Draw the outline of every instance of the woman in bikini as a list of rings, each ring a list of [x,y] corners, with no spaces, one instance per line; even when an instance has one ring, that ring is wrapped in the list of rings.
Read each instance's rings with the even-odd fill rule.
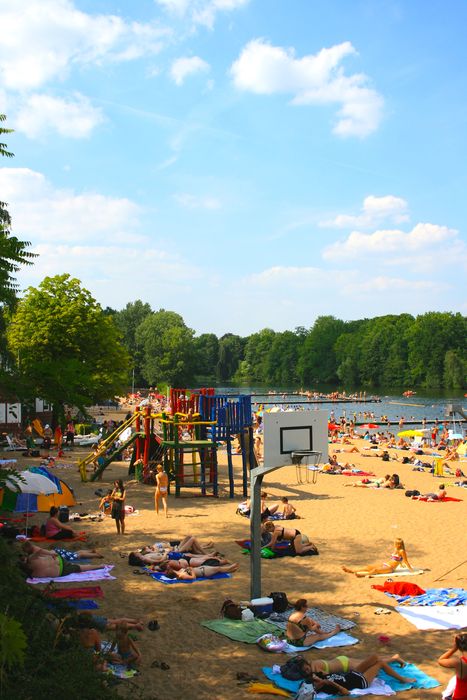
[[[169,480],[168,476],[166,472],[164,472],[162,464],[158,464],[157,467],[156,481],[155,502],[155,507],[157,515],[159,512],[160,501],[162,501],[165,517],[168,517],[168,510],[167,499]]]
[[[329,674],[334,673],[347,673],[350,671],[357,671],[362,673],[375,663],[374,655],[361,659],[352,658],[342,655],[334,658],[328,661],[321,659],[309,660],[303,659],[302,671],[305,676],[309,676],[313,673]],[[403,668],[407,663],[402,660],[399,654],[395,654],[390,657],[380,659],[385,663],[397,662]]]
[[[325,633],[319,624],[306,615],[308,607],[308,603],[306,599],[299,599],[294,606],[294,612],[289,616],[286,629],[286,638],[288,643],[294,646],[308,646],[320,641],[331,637],[339,632],[341,628],[338,624],[331,632]]]
[[[194,580],[197,578],[207,578],[213,576],[218,573],[232,573],[239,568],[239,564],[229,564],[231,565],[217,566],[212,566],[206,565],[186,568],[179,571],[170,572],[174,577],[183,580]]]
[[[308,536],[303,534],[298,530],[294,528],[289,528],[275,525],[274,522],[268,521],[263,526],[262,531],[271,535],[271,539],[267,546],[272,549],[277,542],[288,541],[293,552],[298,555],[303,555],[310,551],[316,551],[316,546],[309,540]]]
[[[408,560],[403,540],[400,538],[396,538],[394,545],[394,550],[390,557],[390,560],[381,564],[370,565],[358,570],[353,570],[346,566],[342,566],[343,571],[361,577],[369,576],[377,574],[392,574],[403,563],[408,569],[413,570],[413,569]]]
[[[461,700],[467,698],[467,633],[459,633],[454,638],[454,642],[450,649],[440,656],[438,660],[438,664],[446,668],[452,669],[456,675],[455,685],[452,696],[453,700]],[[454,656],[456,652],[460,652],[460,656]]]
[[[404,677],[394,670],[386,661],[375,654],[364,660],[360,665],[359,670],[350,670],[346,672],[336,672],[328,674],[312,674],[310,679],[317,691],[335,695],[350,695],[349,691],[369,688],[380,670],[382,669],[389,675],[402,683],[411,683],[415,682],[415,678]]]

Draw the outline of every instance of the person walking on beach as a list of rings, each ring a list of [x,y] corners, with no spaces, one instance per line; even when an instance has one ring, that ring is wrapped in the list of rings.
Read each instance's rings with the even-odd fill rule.
[[[156,482],[155,501],[155,505],[156,513],[159,514],[159,508],[161,499],[162,501],[163,507],[166,519],[168,516],[168,505],[167,501],[168,489],[169,481],[167,473],[163,469],[162,464],[158,464],[157,467]]]

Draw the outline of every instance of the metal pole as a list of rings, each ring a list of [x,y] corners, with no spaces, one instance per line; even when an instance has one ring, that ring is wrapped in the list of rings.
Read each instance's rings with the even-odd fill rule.
[[[255,470],[251,470],[250,474],[251,478],[250,485],[250,508],[251,512],[250,519],[250,594],[252,599],[261,597],[261,491],[263,478],[263,474],[259,475],[255,474]]]

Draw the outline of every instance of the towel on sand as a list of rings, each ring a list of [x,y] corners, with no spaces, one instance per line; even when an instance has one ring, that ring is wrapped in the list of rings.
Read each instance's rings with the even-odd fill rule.
[[[404,684],[389,676],[384,671],[380,671],[377,677],[368,689],[360,690],[355,690],[351,692],[351,696],[358,696],[366,694],[385,695],[392,695],[396,692],[413,688],[434,688],[440,685],[438,681],[424,673],[423,671],[413,664],[407,664],[403,670],[403,674],[407,677],[416,679],[415,683],[409,684]],[[279,673],[275,673],[273,669],[269,668],[263,668],[263,673],[279,687],[292,692],[297,692],[302,681],[289,681],[283,678]],[[323,693],[319,693],[317,698],[326,698],[335,697]],[[400,672],[400,667],[396,664],[392,663],[391,665],[396,671]]]
[[[451,497],[445,496],[447,497],[445,497],[441,499],[435,499],[431,500],[427,497],[417,497],[412,500],[418,500],[418,501],[434,503],[451,502],[462,502],[462,499]]]
[[[335,616],[325,611],[318,608],[308,608],[305,615],[321,625],[322,630],[327,633],[333,630],[338,623],[342,630],[348,630],[355,627],[356,623],[341,617]],[[292,608],[287,608],[289,609],[282,613],[272,613],[266,620],[285,631],[290,614],[295,610]]]
[[[104,590],[98,585],[96,586],[91,586],[75,587],[71,588],[50,590],[46,589],[42,593],[48,597],[55,598],[83,599],[82,598],[90,599],[95,598],[100,598],[104,597]]]
[[[297,654],[312,649],[334,648],[336,647],[349,646],[359,643],[358,639],[344,632],[340,632],[327,639],[318,641],[305,646],[297,646],[290,644],[275,635],[271,641],[271,635],[264,635],[257,640],[258,645],[264,650],[273,653],[278,653]],[[269,642],[265,643],[261,641],[269,637]],[[312,642],[313,637],[310,637],[309,641]]]
[[[467,626],[467,605],[458,605],[453,607],[443,606],[428,606],[396,607],[396,609],[406,620],[414,625],[417,629],[426,630],[461,629]]]
[[[387,595],[396,598],[399,605],[418,606],[447,606],[452,607],[462,605],[467,605],[467,590],[460,588],[433,588],[416,595],[398,595],[394,592],[385,591]]]
[[[411,570],[404,566],[398,566],[394,571],[385,573],[368,575],[367,578],[381,577],[390,578],[397,576],[410,576],[419,575],[424,573],[424,569],[418,568],[414,568]]]
[[[27,579],[27,583],[32,584],[48,583],[53,581],[62,583],[71,582],[78,582],[94,580],[113,580],[116,578],[110,574],[110,570],[113,569],[113,565],[106,565],[105,568],[81,572],[59,577],[29,578]]]
[[[225,573],[216,573],[215,575],[208,577],[198,577],[195,579],[173,579],[168,577],[161,572],[155,572],[149,569],[145,569],[146,573],[152,578],[164,584],[189,584],[200,581],[207,581],[220,579],[231,578],[231,574]]]
[[[370,588],[384,592],[395,597],[414,596],[424,595],[426,591],[416,584],[405,582],[393,582],[387,581],[382,585],[373,584]]]
[[[27,538],[34,542],[47,542],[54,543],[58,545],[62,542],[77,541],[86,541],[88,535],[84,532],[79,532],[81,533],[77,533],[75,537],[65,538],[61,538],[60,540],[48,538],[44,536],[35,536]]]
[[[259,619],[245,621],[239,620],[231,620],[227,618],[211,620],[201,622],[201,625],[217,633],[234,640],[249,644],[253,644],[266,634],[278,636],[283,631],[271,622]],[[358,643],[357,639],[342,632],[330,638],[316,643],[313,647],[318,648],[332,647],[352,645]],[[283,649],[285,653],[299,653],[312,648],[312,646],[306,647],[295,647],[290,645]]]

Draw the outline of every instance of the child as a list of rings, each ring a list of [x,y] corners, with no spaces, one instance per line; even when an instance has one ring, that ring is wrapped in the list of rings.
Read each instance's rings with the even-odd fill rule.
[[[167,473],[164,472],[162,464],[159,463],[157,466],[156,483],[155,500],[155,505],[156,513],[159,514],[159,508],[160,500],[162,500],[165,516],[168,517],[168,509],[167,500],[168,486],[169,482]]]
[[[111,648],[111,660],[117,663],[125,664],[128,667],[139,664],[141,660],[141,655],[139,650],[134,641],[128,636],[128,627],[126,622],[120,622],[116,627],[116,637]],[[116,646],[116,652],[114,650]]]
[[[113,490],[109,489],[106,495],[104,495],[100,501],[98,508],[106,515],[111,515],[112,503],[111,495]]]
[[[290,504],[287,497],[281,497],[281,501],[283,505],[282,511],[283,517],[282,519],[287,520],[297,519],[296,511],[295,507]]]

